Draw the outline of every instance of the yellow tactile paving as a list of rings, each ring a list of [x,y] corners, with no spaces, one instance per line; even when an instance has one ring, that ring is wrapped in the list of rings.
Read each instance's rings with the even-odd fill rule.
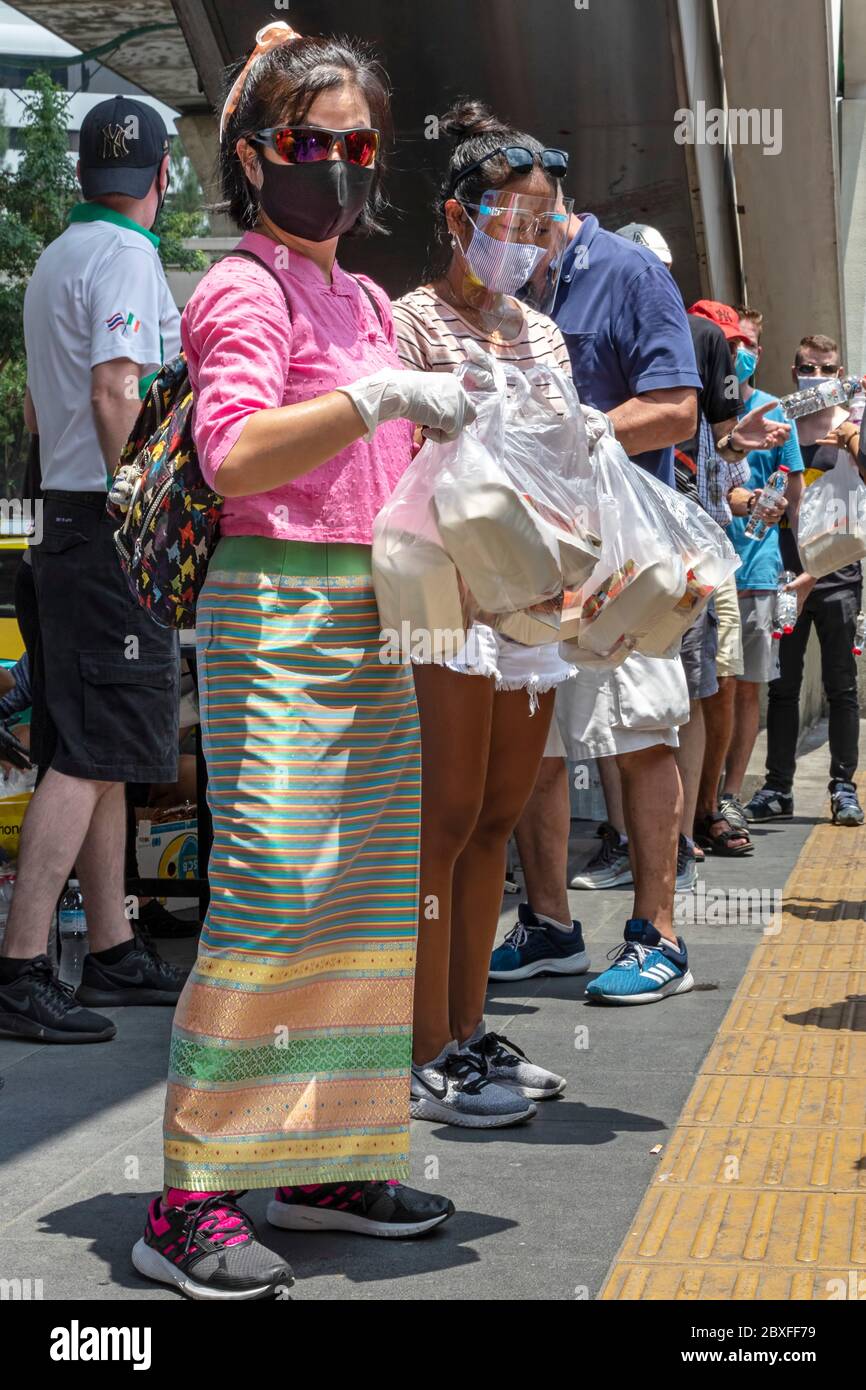
[[[843,832],[824,824],[813,831],[784,890],[781,919],[758,946],[674,1130],[659,1159],[657,1172],[600,1295],[605,1300],[814,1300],[866,1298],[866,829]]]

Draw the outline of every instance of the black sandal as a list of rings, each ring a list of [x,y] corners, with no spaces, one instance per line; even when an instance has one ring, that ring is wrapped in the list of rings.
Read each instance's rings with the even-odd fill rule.
[[[725,816],[720,814],[707,814],[695,820],[694,831],[695,843],[723,857],[740,857],[753,851],[754,846],[747,832],[732,827]],[[746,843],[738,846],[731,846],[731,840],[745,839]],[[712,828],[721,824],[728,828],[714,832]]]

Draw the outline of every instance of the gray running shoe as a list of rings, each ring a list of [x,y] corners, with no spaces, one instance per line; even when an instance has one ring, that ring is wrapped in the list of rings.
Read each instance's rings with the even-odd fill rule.
[[[571,888],[588,890],[632,886],[633,880],[627,845],[623,843],[615,827],[607,823],[602,823],[596,832],[602,841],[601,847],[584,868],[570,880]]]
[[[476,1058],[488,1077],[499,1087],[505,1087],[530,1100],[543,1100],[560,1095],[568,1083],[564,1078],[531,1062],[523,1051],[502,1035],[485,1031],[483,1022],[471,1037],[460,1049],[461,1055],[470,1055]]]
[[[464,1127],[489,1128],[511,1125],[526,1121],[536,1114],[536,1106],[504,1086],[496,1084],[473,1053],[460,1051],[456,1042],[452,1040],[437,1058],[427,1064],[411,1066],[410,1114],[413,1118]]]
[[[698,881],[697,862],[695,858],[693,845],[690,847],[689,843],[684,835],[680,834],[678,842],[676,884],[674,889],[678,892],[685,892],[695,889]]]
[[[864,820],[864,812],[858,801],[855,784],[839,780],[830,784],[832,820],[833,825],[854,826],[861,825]]]
[[[719,799],[719,812],[734,829],[748,830],[748,816],[739,798],[728,792],[723,792]]]

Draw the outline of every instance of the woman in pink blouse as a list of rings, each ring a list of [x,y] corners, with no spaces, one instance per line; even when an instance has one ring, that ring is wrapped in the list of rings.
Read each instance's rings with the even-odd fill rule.
[[[449,1200],[402,1186],[408,1171],[409,1082],[420,815],[420,745],[411,670],[380,662],[380,624],[370,574],[371,522],[410,460],[413,424],[450,439],[472,414],[467,396],[451,377],[404,371],[399,364],[388,298],[376,285],[341,271],[335,257],[342,232],[380,230],[383,135],[388,131],[388,101],[382,78],[366,54],[352,43],[300,37],[282,23],[259,33],[255,51],[230,89],[220,124],[222,177],[231,215],[245,232],[238,249],[205,276],[183,314],[182,335],[195,397],[194,433],[202,470],[225,501],[221,534],[196,611],[201,715],[214,832],[209,869],[211,896],[197,960],[178,1005],[171,1044],[165,1123],[165,1191],[153,1203],[132,1260],[139,1272],[200,1299],[272,1298],[293,1282],[286,1260],[264,1247],[236,1198],[245,1188],[274,1188],[267,1219],[276,1227],[399,1236],[428,1231],[454,1212]]]

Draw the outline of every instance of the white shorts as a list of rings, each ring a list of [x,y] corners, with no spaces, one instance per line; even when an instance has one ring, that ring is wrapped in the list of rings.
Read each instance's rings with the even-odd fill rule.
[[[634,654],[616,669],[583,668],[557,692],[556,705],[558,729],[566,757],[574,761],[638,751],[657,745],[678,746],[677,728],[690,718],[688,689],[681,659],[652,658]],[[549,738],[545,756],[563,756],[559,751],[550,752],[557,742]]]
[[[507,637],[485,624],[475,622],[471,628],[466,644],[453,660],[446,663],[449,668],[464,674],[494,677],[497,691],[528,690],[533,708],[539,695],[559,686],[576,676],[577,668],[560,657],[558,642],[536,646],[526,646]]]

